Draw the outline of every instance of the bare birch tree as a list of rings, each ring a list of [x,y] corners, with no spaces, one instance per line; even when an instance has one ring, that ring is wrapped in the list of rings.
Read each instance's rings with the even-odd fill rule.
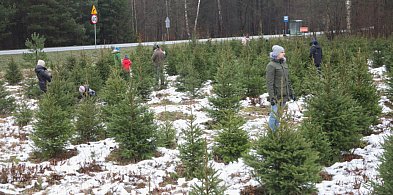
[[[222,35],[223,29],[223,20],[222,13],[222,9],[220,1],[221,0],[217,0],[218,13],[219,21],[219,34]]]
[[[187,4],[187,0],[184,0],[185,17],[186,33],[187,31],[188,38],[190,38],[190,34],[189,27],[188,19]]]
[[[194,26],[194,32],[193,32],[195,35],[196,31],[197,25],[199,13],[200,8],[200,4],[201,0],[198,0],[198,3],[196,15]]]
[[[349,33],[351,30],[351,0],[347,0],[346,3],[347,17],[346,16],[347,24],[347,29]]]

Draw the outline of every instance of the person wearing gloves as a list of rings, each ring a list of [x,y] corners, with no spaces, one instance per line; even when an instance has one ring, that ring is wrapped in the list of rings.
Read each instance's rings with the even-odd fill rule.
[[[284,107],[287,101],[291,99],[296,100],[292,87],[289,76],[289,71],[288,66],[286,63],[285,52],[284,48],[278,45],[274,45],[270,54],[271,61],[268,64],[266,68],[266,83],[269,97],[268,97],[271,104],[271,110],[269,118],[269,125],[270,129],[274,132],[279,125],[279,120],[277,116],[279,116],[278,112],[280,107]]]
[[[50,72],[49,72],[45,66],[45,61],[41,60],[38,60],[37,64],[35,68],[35,72],[37,76],[39,83],[40,90],[46,93],[47,89],[47,82],[51,82],[52,77]]]

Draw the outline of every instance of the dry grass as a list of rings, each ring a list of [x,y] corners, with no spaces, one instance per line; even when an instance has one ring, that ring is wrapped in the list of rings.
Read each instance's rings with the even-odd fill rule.
[[[247,120],[253,120],[262,116],[267,116],[269,113],[269,109],[266,107],[248,106],[250,107],[245,107],[240,110],[240,115],[244,117]]]
[[[165,111],[156,115],[156,119],[158,120],[165,121],[172,121],[179,120],[181,119],[186,120],[190,118],[190,116],[182,112],[178,111],[173,112]]]
[[[323,180],[330,181],[332,181],[333,175],[330,174],[325,171],[320,172],[319,174]]]
[[[84,164],[84,166],[80,168],[77,172],[86,174],[90,174],[90,172],[102,172],[103,170],[103,168],[94,161],[93,162]]]

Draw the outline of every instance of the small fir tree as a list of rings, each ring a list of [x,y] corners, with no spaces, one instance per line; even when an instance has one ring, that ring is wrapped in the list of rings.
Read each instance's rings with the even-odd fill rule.
[[[199,86],[204,82],[208,80],[212,80],[215,72],[216,72],[216,67],[212,59],[217,55],[215,52],[211,52],[212,48],[212,46],[208,44],[204,43],[197,43],[192,49],[192,55],[193,57],[189,59],[185,59],[188,61],[191,61],[193,69],[195,69],[198,74],[196,75],[198,78],[199,82]]]
[[[316,151],[319,153],[319,157],[318,162],[322,165],[328,166],[331,165],[332,161],[331,156],[332,151],[331,145],[329,142],[329,137],[328,137],[326,132],[323,131],[321,127],[317,124],[316,124],[309,121],[311,120],[305,119],[302,123],[299,129],[304,138],[306,139],[308,143],[311,143],[311,147]]]
[[[330,161],[338,161],[342,151],[347,151],[358,146],[360,142],[361,134],[361,125],[363,117],[362,109],[355,100],[351,98],[351,95],[343,91],[344,87],[328,67],[325,72],[325,78],[321,81],[323,84],[318,93],[309,100],[307,106],[307,110],[304,115],[309,118],[310,122],[321,127],[323,132],[325,132],[329,140],[328,140],[331,145],[332,152],[330,154]]]
[[[183,52],[182,53],[177,60],[176,65],[176,69],[179,74],[179,75],[176,80],[177,82],[177,90],[180,91],[188,91],[192,93],[190,94],[195,94],[196,90],[196,88],[200,87],[201,82],[199,78],[199,73],[195,68],[192,63],[194,57],[195,58],[191,50],[190,45],[187,45]]]
[[[43,51],[45,43],[46,38],[44,36],[40,36],[40,34],[33,32],[35,33],[31,34],[31,41],[30,39],[26,39],[25,44],[26,48],[28,48],[29,53],[24,53],[23,56],[24,60],[28,62],[31,66],[35,66],[37,62],[39,59],[44,60],[46,59],[46,53]]]
[[[210,116],[217,122],[221,121],[225,116],[226,113],[230,112],[237,113],[240,108],[240,100],[244,94],[241,82],[241,72],[238,65],[233,58],[228,49],[223,49],[223,51],[221,52],[219,65],[217,73],[215,77],[215,82],[213,85],[213,91],[216,96],[208,99],[213,108],[209,112]]]
[[[200,178],[200,185],[196,184],[197,185],[192,186],[192,191],[191,189],[190,195],[223,195],[228,186],[222,185],[223,180],[219,178],[219,176],[218,171],[214,169],[212,162],[209,165],[210,156],[207,150],[207,145],[205,145],[205,151],[204,156],[203,169],[199,171],[201,175]]]
[[[58,100],[47,92],[39,102],[39,109],[36,115],[37,120],[33,127],[32,139],[39,152],[42,154],[42,157],[47,159],[63,153],[65,146],[70,139],[74,131],[73,131],[70,119],[68,117],[68,113],[58,104]]]
[[[266,189],[268,194],[312,194],[315,190],[315,184],[319,178],[319,172],[321,168],[318,163],[318,153],[312,149],[311,143],[308,142],[301,134],[301,133],[288,126],[284,119],[282,121],[279,128],[274,132],[268,131],[267,135],[259,138],[255,145],[256,153],[250,155],[245,158],[248,165],[254,168],[257,179]]]
[[[391,72],[393,64],[392,65],[393,61],[393,44],[389,44],[389,46],[386,53],[385,57],[385,61],[384,65],[385,65],[387,71],[390,72]],[[391,39],[390,41],[392,43],[393,43]]]
[[[385,60],[384,55],[385,57],[385,49],[389,47],[387,45],[384,40],[378,39],[373,43],[373,50],[372,57],[373,61],[372,66],[374,68],[382,67],[380,66],[384,65]]]
[[[23,77],[22,73],[18,65],[14,60],[13,58],[12,58],[8,65],[7,70],[6,68],[5,78],[7,82],[11,85],[13,85],[18,84],[21,80],[22,82]]]
[[[184,65],[183,71],[184,71],[187,73],[182,76],[184,76],[183,79],[182,79],[185,90],[191,93],[192,97],[195,97],[198,89],[200,88],[202,83],[201,81],[200,74],[196,68],[189,62],[188,64],[187,61]]]
[[[89,63],[86,58],[86,56],[82,55],[82,59],[79,61],[75,61],[73,65],[67,65],[64,67],[68,67],[73,66],[71,67],[69,72],[70,76],[66,77],[72,82],[75,83],[75,87],[76,89],[81,85],[88,85],[90,89],[94,89],[97,93],[103,86],[103,81],[98,70],[98,67],[92,63]],[[69,58],[70,62],[69,63],[73,62],[73,58]]]
[[[342,82],[349,85],[349,91],[362,108],[363,116],[360,124],[364,135],[369,135],[372,131],[369,126],[378,122],[378,118],[381,112],[381,108],[379,105],[379,96],[376,88],[373,82],[372,77],[368,71],[368,66],[366,62],[365,54],[361,53],[360,48],[356,56],[352,61],[355,62],[352,64],[351,71],[348,78]]]
[[[35,73],[31,72],[29,74],[23,83],[23,88],[24,94],[27,98],[32,99],[38,99],[42,94],[42,92],[39,87],[38,80],[36,77]]]
[[[393,71],[391,71],[387,73],[387,82],[388,88],[386,89],[386,93],[389,100],[392,101],[393,101]]]
[[[224,119],[218,124],[217,129],[223,129],[215,139],[217,143],[214,149],[214,153],[221,159],[226,163],[237,161],[242,155],[244,153],[249,149],[250,145],[248,136],[246,131],[242,130],[241,127],[244,123],[243,119],[237,116],[232,113],[228,113]]]
[[[110,106],[115,105],[125,98],[124,97],[124,96],[128,89],[127,82],[121,78],[120,74],[120,70],[114,68],[111,71],[110,77],[107,80],[100,96],[103,101],[107,103],[106,104]]]
[[[96,64],[96,68],[100,77],[104,83],[106,82],[109,77],[111,72],[111,68],[113,63],[113,57],[109,50],[107,49],[101,49],[100,51],[100,55],[97,63]]]
[[[391,135],[386,138],[384,143],[383,146],[384,152],[380,158],[381,163],[378,168],[380,183],[374,182],[373,184],[374,190],[372,194],[391,194],[393,191],[393,163],[392,165],[393,159],[393,136]]]
[[[100,109],[96,103],[95,97],[88,96],[82,99],[82,100],[76,108],[76,115],[75,130],[77,134],[76,142],[81,143],[86,143],[92,141],[97,141],[104,138],[104,132],[102,124],[101,117]]]
[[[15,97],[14,99],[6,89],[4,86],[4,82],[2,81],[0,81],[0,115],[5,115],[9,114],[13,112],[15,108]]]
[[[125,98],[121,100],[116,104],[108,108],[109,115],[107,125],[107,129],[110,134],[119,144],[119,150],[122,160],[130,160],[135,162],[149,158],[154,154],[156,147],[156,141],[154,138],[157,128],[154,122],[154,114],[149,111],[147,107],[141,104],[141,100],[138,95],[132,79],[125,93]]]
[[[170,76],[178,75],[179,74],[177,69],[176,67],[178,62],[179,64],[181,57],[183,54],[184,45],[178,45],[176,44],[166,50],[166,52],[170,53],[170,55],[167,55],[166,59],[167,59],[168,64],[166,68],[166,73]]]
[[[159,126],[157,134],[157,146],[161,147],[172,148],[172,149],[176,147],[176,130],[173,126],[173,122],[168,120],[169,116],[168,115],[170,114],[165,114],[164,121],[164,123]]]
[[[188,121],[188,128],[181,130],[184,137],[184,143],[179,146],[179,150],[180,154],[179,156],[183,165],[185,169],[185,174],[184,176],[188,179],[195,178],[193,177],[198,177],[198,170],[201,170],[203,167],[203,162],[204,148],[206,144],[205,140],[202,137],[203,132],[195,123],[195,116],[191,114],[190,118]]]
[[[16,112],[14,115],[16,118],[16,122],[19,127],[22,127],[27,125],[32,119],[34,114],[32,110],[30,109],[25,101],[21,101],[23,102],[21,104],[17,106]]]
[[[70,114],[72,113],[73,107],[76,103],[75,93],[76,89],[75,88],[75,84],[68,79],[63,77],[65,76],[61,74],[63,73],[61,72],[67,71],[60,68],[62,67],[55,67],[55,70],[52,71],[52,76],[53,74],[52,80],[48,85],[48,89],[47,93],[54,98],[55,98],[57,105],[58,105],[64,110]]]
[[[257,97],[264,92],[266,92],[266,85],[264,85],[265,81],[265,68],[269,61],[267,55],[262,55],[257,53],[250,47],[243,47],[242,52],[240,56],[240,65],[243,66],[242,71],[243,69],[242,75],[243,79],[241,81],[246,91],[245,94],[248,97]]]
[[[104,87],[99,95],[99,96],[105,104],[103,108],[103,117],[104,121],[108,121],[106,120],[111,116],[110,109],[114,106],[115,106],[124,99],[125,99],[125,95],[127,91],[127,85],[126,81],[121,78],[120,74],[120,70],[114,68],[106,82]]]
[[[151,60],[151,54],[150,50],[140,45],[136,49],[135,53],[132,53],[131,58],[133,62],[132,68],[131,69],[132,75],[136,83],[137,87],[137,92],[141,98],[142,97],[145,100],[149,99],[149,97],[152,91],[155,84],[154,69],[154,67]]]

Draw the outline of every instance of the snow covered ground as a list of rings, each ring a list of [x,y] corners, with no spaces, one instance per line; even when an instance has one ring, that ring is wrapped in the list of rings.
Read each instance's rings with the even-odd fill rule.
[[[27,161],[30,154],[33,150],[33,142],[28,138],[33,129],[31,125],[20,128],[14,125],[14,117],[0,118],[0,182],[0,194],[129,194],[186,194],[192,185],[199,181],[195,179],[187,181],[183,178],[171,179],[170,174],[176,172],[176,166],[180,164],[179,151],[159,147],[160,156],[134,164],[120,165],[104,160],[117,146],[114,140],[110,139],[78,145],[69,145],[68,149],[77,150],[78,154],[68,159],[58,161],[44,162],[37,164]],[[381,118],[382,123],[372,128],[378,133],[363,138],[367,143],[366,147],[353,149],[354,153],[363,158],[344,162],[339,162],[323,170],[332,178],[316,184],[319,194],[370,194],[369,182],[378,176],[377,169],[379,162],[378,157],[382,154],[383,150],[381,146],[386,136],[390,135],[391,119]],[[176,77],[167,77],[173,82],[167,89],[153,92],[148,103],[152,111],[156,113],[167,111],[172,112],[176,111],[188,114],[193,113],[196,117],[196,122],[204,130],[206,137],[214,137],[214,131],[205,128],[204,123],[210,120],[203,108],[209,107],[207,98],[190,101],[190,97],[184,93],[176,92],[173,83]],[[233,195],[240,194],[246,187],[259,185],[251,174],[252,169],[239,158],[238,162],[227,164],[213,162],[214,168],[219,171],[220,177],[228,188],[226,194]],[[269,117],[265,114],[255,117],[244,124],[243,129],[247,131],[252,139],[266,131],[266,122]],[[289,111],[297,121],[301,120],[304,102],[301,97],[297,102],[289,102]],[[370,69],[380,90],[387,88],[383,81],[384,68]],[[179,136],[180,131],[187,127],[187,121],[181,119],[173,122]],[[380,104],[383,109],[383,113],[388,113],[392,110],[385,106],[384,102],[389,100],[385,97],[381,97]],[[18,93],[19,86],[7,86],[8,90],[13,92],[16,98],[21,99]],[[199,91],[204,94],[210,94],[212,88],[209,82]],[[252,106],[250,100],[245,100],[241,102],[244,107]],[[32,109],[37,109],[36,101],[30,101],[29,104]],[[266,94],[262,95],[263,104],[267,106]],[[165,106],[158,104],[164,100],[171,103]]]

